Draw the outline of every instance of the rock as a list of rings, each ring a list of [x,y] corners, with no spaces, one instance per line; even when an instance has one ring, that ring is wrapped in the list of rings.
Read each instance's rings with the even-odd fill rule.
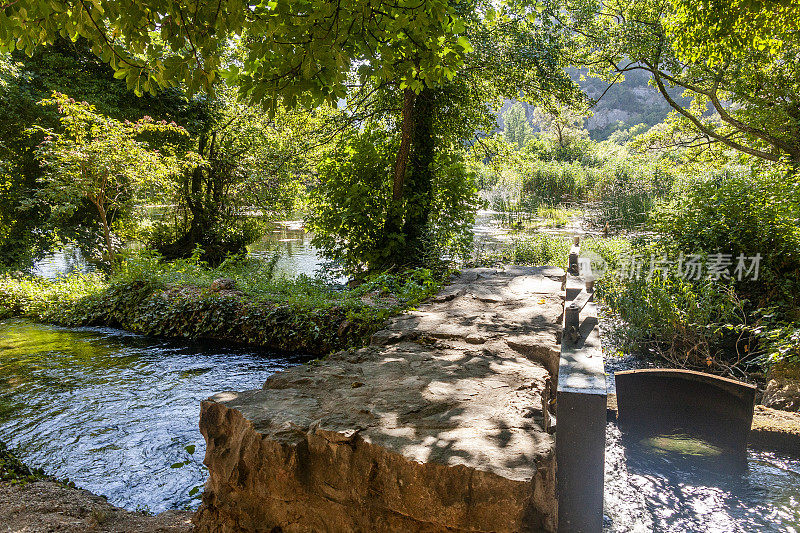
[[[220,278],[213,281],[210,286],[209,289],[214,292],[218,292],[222,290],[232,290],[236,289],[236,283],[234,280],[226,278]]]
[[[481,335],[472,333],[463,338],[468,344],[481,344],[486,343],[487,339]]]
[[[557,523],[554,441],[541,406],[547,405],[552,379],[549,370],[558,366],[558,335],[562,305],[561,294],[534,292],[552,286],[543,272],[532,269],[512,273],[477,269],[464,272],[453,283],[462,287],[391,321],[386,329],[374,334],[370,347],[334,353],[318,365],[294,367],[271,376],[260,390],[221,393],[201,403],[200,429],[206,439],[209,479],[195,521],[200,532],[234,533],[255,531],[486,532],[554,531]],[[509,296],[492,305],[472,293]],[[521,275],[532,279],[514,282]]]
[[[772,449],[795,454],[800,453],[800,413],[796,413],[773,409],[758,404],[754,411],[753,423],[748,441],[749,446]]]
[[[767,407],[789,411],[800,412],[800,369],[784,364],[778,364],[769,371],[768,376],[768,382],[761,403]]]

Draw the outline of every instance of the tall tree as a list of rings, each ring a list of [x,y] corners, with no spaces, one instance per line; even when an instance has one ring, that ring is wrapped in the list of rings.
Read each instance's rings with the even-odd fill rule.
[[[45,100],[41,104],[58,106],[64,133],[49,131],[37,151],[46,168],[43,179],[46,186],[39,192],[49,205],[54,206],[54,213],[65,212],[69,214],[75,211],[83,200],[88,200],[94,208],[102,231],[105,249],[104,258],[111,262],[115,256],[115,247],[112,237],[112,223],[131,203],[147,181],[163,181],[164,177],[179,170],[177,160],[150,148],[136,138],[146,132],[159,133],[171,132],[185,134],[184,130],[165,122],[155,123],[150,116],[135,122],[121,122],[98,114],[92,105],[74,100],[63,94],[55,93],[51,99]]]
[[[504,135],[508,143],[516,144],[519,148],[523,148],[530,137],[532,133],[532,129],[528,120],[524,106],[520,103],[516,102],[507,110],[503,116],[504,128]]]
[[[43,139],[42,128],[59,128],[59,115],[55,106],[40,106],[37,102],[50,97],[53,91],[65,93],[78,100],[92,103],[100,114],[114,118],[135,120],[146,115],[186,124],[192,124],[193,103],[176,89],[163,90],[157,97],[146,96],[139,98],[126,88],[125,82],[113,77],[114,71],[90,51],[87,41],[79,39],[75,42],[59,38],[52,45],[39,47],[30,58],[18,51],[11,54],[0,54],[0,169],[3,174],[0,189],[0,263],[23,269],[48,249],[56,239],[77,240],[86,247],[95,243],[98,228],[93,208],[88,202],[68,218],[58,218],[59,226],[52,226],[49,206],[43,203],[26,203],[42,185],[39,179],[43,173],[35,150]]]
[[[157,0],[130,1],[100,0],[89,2],[82,0],[14,0],[0,15],[0,41],[6,49],[18,48],[31,52],[40,44],[52,42],[57,35],[86,38],[93,43],[93,51],[116,70],[116,76],[126,79],[127,86],[138,94],[183,82],[190,92],[211,88],[216,77],[223,76],[239,87],[240,94],[273,114],[280,100],[291,108],[298,103],[309,106],[346,97],[354,73],[360,82],[396,82],[403,99],[400,141],[393,169],[393,205],[386,224],[389,230],[399,227],[406,168],[411,151],[414,99],[424,87],[434,87],[453,77],[472,47],[463,34],[466,24],[447,0],[358,0],[334,3],[323,0],[262,1],[251,3],[240,0],[162,2]],[[231,65],[223,65],[222,48],[232,39],[242,42],[243,58]]]

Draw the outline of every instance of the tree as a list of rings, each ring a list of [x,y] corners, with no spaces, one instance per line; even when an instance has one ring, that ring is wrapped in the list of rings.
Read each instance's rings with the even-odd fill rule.
[[[178,212],[172,225],[169,217],[157,225],[152,244],[167,258],[188,257],[199,244],[203,249],[203,259],[213,264],[221,262],[226,255],[246,252],[245,247],[259,237],[258,225],[240,215],[247,209],[259,209],[274,215],[292,212],[308,183],[328,134],[323,127],[336,114],[326,105],[316,111],[288,110],[280,105],[271,118],[255,107],[237,101],[232,89],[226,85],[217,89],[213,97],[198,97],[203,109],[195,123],[196,151],[203,157],[195,166],[186,169],[179,177],[170,203],[175,205]]]
[[[583,127],[584,117],[587,111],[581,106],[568,106],[553,98],[544,100],[534,111],[533,122],[540,132],[544,147],[543,152],[539,157],[561,161],[574,161],[586,158],[591,150],[591,144],[588,131]],[[531,149],[537,149],[533,145]]]
[[[526,98],[537,98],[536,88],[568,92],[573,86],[561,71],[561,55],[558,51],[565,37],[551,22],[561,3],[554,0],[534,5],[524,2],[497,3],[478,0],[452,3],[445,0],[358,0],[334,3],[321,0],[265,1],[250,5],[240,0],[162,3],[152,0],[137,2],[55,0],[45,3],[29,0],[17,0],[0,15],[0,43],[28,51],[60,34],[75,38],[81,35],[92,42],[94,52],[110,64],[131,89],[139,93],[183,82],[190,92],[205,86],[209,90],[220,75],[239,88],[240,95],[274,113],[281,101],[290,108],[299,103],[309,106],[346,97],[351,84],[391,87],[401,99],[397,121],[400,136],[392,172],[392,205],[383,230],[388,243],[403,235],[407,166],[412,153],[412,140],[421,106],[414,103],[423,90],[443,88],[461,71],[490,69],[501,92],[517,95],[522,87]],[[240,41],[244,53],[239,61],[224,65],[221,50],[231,39]],[[479,39],[487,37],[486,42],[476,41],[474,50],[469,32]],[[402,260],[400,245],[394,260]]]
[[[97,114],[95,107],[84,102],[77,102],[63,94],[54,93],[52,98],[42,101],[42,105],[58,105],[63,133],[48,131],[37,151],[46,168],[43,178],[45,185],[38,197],[54,207],[54,215],[73,213],[79,206],[81,201],[86,200],[94,207],[103,233],[105,260],[112,261],[116,255],[112,237],[112,222],[129,207],[137,192],[146,187],[148,181],[160,185],[169,175],[178,171],[178,160],[149,149],[146,143],[136,139],[144,133],[171,133],[185,134],[184,130],[166,122],[156,123],[148,116],[136,122],[122,122]]]
[[[252,4],[239,0],[164,3],[154,0],[132,2],[69,0],[18,0],[9,4],[0,15],[0,40],[7,49],[23,49],[31,54],[37,45],[52,43],[57,35],[88,38],[95,53],[109,63],[137,94],[184,82],[190,93],[211,85],[220,74],[238,85],[241,95],[274,111],[280,97],[290,108],[299,102],[307,105],[344,98],[354,69],[360,79],[395,80],[403,94],[405,115],[411,112],[414,96],[425,86],[433,86],[453,76],[471,46],[463,34],[465,24],[446,0],[415,1],[360,0],[333,3],[322,0],[266,1]],[[406,120],[395,166],[396,195],[400,193],[412,130]],[[240,38],[244,51],[243,60],[230,66],[222,64],[222,50],[229,40]]]
[[[519,148],[523,148],[532,133],[532,130],[528,121],[525,108],[521,103],[517,102],[509,108],[503,116],[504,126],[504,132],[506,139],[509,143],[516,144]]]
[[[673,119],[691,124],[693,134],[681,141],[684,146],[705,147],[718,144],[767,162],[787,161],[795,170],[800,166],[800,70],[796,59],[800,51],[796,30],[800,15],[797,3],[738,0],[731,2],[719,0],[647,0],[598,2],[591,0],[573,2],[573,20],[561,19],[565,24],[582,23],[585,48],[584,63],[612,81],[632,70],[646,70],[652,77],[652,82],[674,111]],[[673,88],[684,91],[693,101],[688,106],[671,95]],[[587,24],[588,13],[593,13],[593,19]]]
[[[433,86],[425,86],[416,96],[410,109],[404,106],[405,100],[391,81],[378,81],[360,88],[359,94],[372,91],[374,96],[366,106],[370,120],[383,119],[385,124],[406,124],[411,126],[408,167],[403,177],[402,195],[397,195],[397,181],[392,179],[388,208],[376,200],[385,198],[386,190],[376,190],[370,198],[344,202],[341,195],[348,193],[327,179],[316,193],[321,196],[315,206],[324,216],[314,217],[314,229],[318,236],[341,237],[329,247],[346,255],[348,245],[352,243],[352,252],[372,269],[409,265],[431,256],[442,243],[459,241],[448,230],[442,231],[446,219],[461,233],[474,215],[475,202],[469,192],[474,189],[473,176],[461,170],[464,148],[496,127],[495,110],[510,96],[534,102],[551,95],[565,101],[577,98],[576,87],[564,71],[564,47],[568,46],[568,38],[554,23],[549,10],[557,10],[558,2],[551,2],[541,14],[533,8],[495,2],[465,1],[453,3],[453,7],[465,21],[465,35],[475,49],[464,56],[464,66],[456,71],[452,80]],[[368,180],[372,173],[365,173],[362,181],[348,167],[324,176],[344,175],[351,191],[366,189],[386,186],[382,179]],[[465,203],[458,222],[437,212],[449,193]],[[350,232],[344,227],[347,220],[357,220],[359,224],[375,223],[376,218],[384,221],[382,227]],[[363,161],[352,154],[368,145],[356,142],[343,151],[342,166],[347,167],[346,160]],[[367,248],[360,240],[374,235],[382,235]],[[374,206],[368,217],[361,212],[370,205]],[[329,212],[336,206],[340,206],[341,212]],[[370,254],[357,253],[369,248]]]
[[[75,42],[59,38],[51,45],[38,48],[30,58],[19,51],[0,57],[0,80],[0,158],[4,173],[0,188],[0,263],[24,269],[59,240],[76,240],[84,248],[93,245],[96,226],[95,209],[89,205],[77,210],[69,217],[50,217],[50,205],[40,202],[27,202],[41,186],[42,169],[35,148],[42,142],[46,128],[58,130],[60,123],[56,106],[42,106],[37,103],[51,96],[54,91],[66,93],[77,100],[91,102],[99,114],[120,120],[128,119],[135,120],[148,114],[158,120],[174,121],[195,132],[199,106],[177,89],[162,90],[155,98],[149,95],[137,97],[127,89],[125,82],[113,77],[114,71],[91,52],[86,40],[80,38]],[[165,140],[163,134],[147,139],[151,148],[157,149]],[[170,142],[183,141],[187,149],[192,140],[189,136],[179,135]]]

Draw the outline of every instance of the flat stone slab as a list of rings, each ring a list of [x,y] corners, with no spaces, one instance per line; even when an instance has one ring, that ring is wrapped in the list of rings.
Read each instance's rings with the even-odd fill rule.
[[[432,301],[390,321],[365,348],[334,353],[321,363],[299,366],[272,375],[260,390],[220,393],[202,403],[200,428],[208,444],[205,460],[210,475],[196,521],[200,531],[230,532],[251,531],[553,531],[557,520],[554,439],[546,430],[543,406],[555,391],[551,371],[558,368],[563,271],[549,267],[465,270]]]

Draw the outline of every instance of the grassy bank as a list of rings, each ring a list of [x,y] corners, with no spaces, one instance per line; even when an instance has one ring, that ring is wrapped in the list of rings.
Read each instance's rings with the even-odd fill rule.
[[[443,276],[436,276],[430,270],[420,269],[395,275],[385,274],[371,279],[354,289],[339,290],[319,280],[302,276],[292,279],[274,277],[270,263],[258,260],[231,260],[214,269],[195,259],[166,263],[151,255],[135,255],[125,259],[116,275],[78,274],[53,280],[24,276],[0,275],[0,317],[19,317],[66,326],[109,326],[147,335],[177,338],[208,339],[236,342],[277,350],[323,355],[331,351],[364,343],[386,318],[412,306],[439,290]],[[218,288],[214,282],[219,279],[229,280],[230,288]]]
[[[675,270],[665,276],[658,272],[650,274],[646,263],[637,277],[632,277],[628,270],[631,257],[660,258],[669,253],[666,247],[670,244],[654,236],[646,238],[617,237],[586,237],[581,244],[581,255],[590,257],[596,273],[599,266],[602,275],[596,282],[597,296],[617,318],[606,333],[616,348],[622,353],[635,353],[655,359],[663,366],[691,368],[747,380],[755,378],[762,382],[764,370],[775,364],[797,367],[800,362],[800,328],[787,312],[779,313],[773,308],[764,308],[750,296],[751,287],[734,279],[692,280],[682,278]],[[571,242],[569,238],[544,234],[519,233],[501,249],[483,253],[474,259],[475,266],[495,266],[508,263],[534,265],[550,264],[565,268]]]

